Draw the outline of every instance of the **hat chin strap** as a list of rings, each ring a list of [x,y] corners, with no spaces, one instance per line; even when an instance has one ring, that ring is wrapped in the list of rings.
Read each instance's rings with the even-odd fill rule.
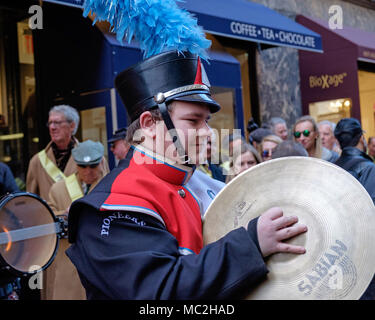
[[[175,146],[177,150],[179,158],[181,159],[183,165],[189,166],[194,168],[196,166],[194,164],[190,164],[189,161],[190,160],[179,138],[175,127],[171,118],[170,117],[167,107],[166,103],[164,101],[160,103],[157,101],[158,105],[158,109],[160,110],[162,117],[170,135]]]

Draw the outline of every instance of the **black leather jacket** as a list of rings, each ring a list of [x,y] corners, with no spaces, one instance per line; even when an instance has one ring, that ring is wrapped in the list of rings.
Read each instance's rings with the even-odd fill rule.
[[[354,147],[347,147],[344,148],[340,157],[335,163],[337,165],[341,167],[350,173],[362,184],[369,194],[375,205],[375,165],[370,157],[365,153]],[[361,300],[375,300],[375,275],[370,284],[362,296]]]
[[[340,157],[335,163],[337,165],[341,167],[347,171],[351,174],[362,184],[369,194],[375,205],[375,165],[370,157],[365,153],[355,147],[348,147],[344,148]]]

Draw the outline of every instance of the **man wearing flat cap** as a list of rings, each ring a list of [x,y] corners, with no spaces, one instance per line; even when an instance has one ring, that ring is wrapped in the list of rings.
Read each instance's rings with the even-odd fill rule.
[[[117,130],[116,130],[113,135],[108,141],[109,144],[110,142],[110,149],[113,154],[114,154],[116,162],[116,164],[121,160],[125,158],[127,153],[128,153],[130,146],[130,145],[126,140],[126,135],[127,129],[125,128],[121,128]]]
[[[298,218],[284,216],[281,208],[271,208],[258,218],[251,221],[247,229],[239,228],[229,233],[218,241],[203,247],[201,208],[199,199],[187,184],[202,154],[206,153],[206,143],[211,131],[207,123],[211,113],[218,112],[221,106],[211,97],[209,81],[199,58],[194,54],[187,52],[167,51],[151,57],[119,74],[115,80],[116,87],[126,107],[132,123],[128,127],[128,137],[132,146],[126,157],[126,165],[112,170],[88,196],[73,202],[69,214],[69,239],[73,244],[66,252],[77,269],[89,299],[223,299],[238,296],[266,277],[267,269],[263,258],[277,252],[304,253],[305,248],[282,241],[306,231],[306,226],[296,224]]]
[[[103,165],[104,147],[100,142],[95,142],[90,140],[86,140],[72,149],[72,156],[77,166],[77,172],[63,180],[57,182],[50,188],[48,204],[57,216],[62,216],[67,219],[69,208],[72,202],[80,198],[89,193],[108,172]],[[65,250],[69,247],[69,243],[67,239],[61,239],[56,257],[51,265],[46,271],[46,299],[51,300],[80,300],[85,299],[85,292],[81,284],[76,270],[68,258],[65,254]]]

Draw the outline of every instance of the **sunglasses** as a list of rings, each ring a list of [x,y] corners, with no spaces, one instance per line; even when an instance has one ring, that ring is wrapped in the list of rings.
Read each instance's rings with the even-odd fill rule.
[[[302,134],[306,137],[308,137],[310,135],[311,131],[310,131],[306,129],[307,130],[301,131],[303,132],[297,131],[294,132],[294,136],[297,138],[299,138],[301,135]]]
[[[92,168],[96,168],[99,164],[84,165],[79,164],[78,166],[81,168],[85,168],[89,167]]]
[[[270,151],[268,150],[264,150],[262,153],[262,157],[265,158],[270,156]]]

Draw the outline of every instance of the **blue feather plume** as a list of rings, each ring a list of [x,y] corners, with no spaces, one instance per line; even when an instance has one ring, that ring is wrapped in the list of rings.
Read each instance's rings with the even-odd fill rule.
[[[179,7],[174,0],[86,0],[84,4],[84,14],[85,18],[90,12],[95,16],[94,23],[105,20],[109,22],[111,26],[111,31],[115,32],[117,40],[122,43],[123,39],[127,39],[129,43],[133,37],[138,41],[145,58],[169,50],[176,50],[179,52],[188,51],[199,56],[203,59],[208,60],[208,55],[206,50],[210,47],[211,41],[205,38],[202,28],[198,26],[196,18],[192,16],[189,12]]]

